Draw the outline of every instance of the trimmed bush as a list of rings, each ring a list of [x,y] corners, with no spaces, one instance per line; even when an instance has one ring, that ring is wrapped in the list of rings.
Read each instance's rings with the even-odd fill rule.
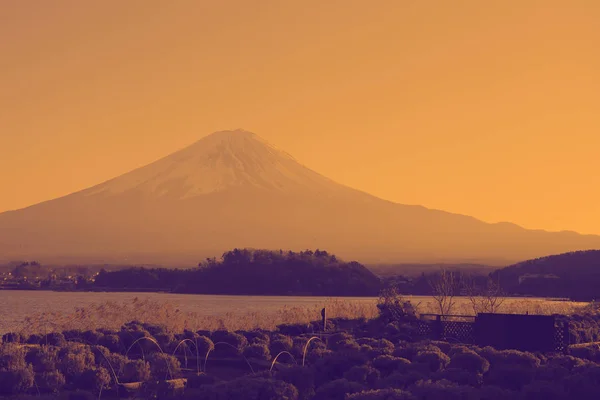
[[[272,338],[269,346],[270,352],[274,357],[281,352],[286,351],[291,353],[293,350],[293,341],[289,336],[278,335],[276,339]]]
[[[103,338],[104,334],[94,330],[89,330],[82,333],[82,338],[84,342],[90,345],[95,345],[99,344],[100,340]]]
[[[27,369],[26,356],[27,352],[25,348],[15,343],[9,343],[1,346],[0,349],[0,370],[11,371],[18,371]]]
[[[141,382],[145,382],[149,380],[151,376],[151,371],[149,363],[143,360],[131,360],[124,365],[122,378],[119,380],[124,383]]]
[[[315,394],[315,371],[311,368],[306,368],[299,366],[290,366],[292,367],[285,368],[276,372],[275,377],[294,386],[299,391],[299,400],[309,400],[313,398]]]
[[[66,379],[64,375],[57,370],[48,372],[43,372],[35,375],[35,382],[37,386],[42,393],[57,393],[62,390],[66,383]]]
[[[120,335],[114,334],[108,334],[103,336],[98,340],[98,344],[108,349],[112,353],[122,353],[124,354],[127,349],[121,341]]]
[[[59,348],[51,346],[40,346],[38,347],[34,347],[30,349],[26,356],[26,362],[31,364],[33,368],[36,373],[52,372],[57,370],[57,367]]]
[[[21,334],[16,332],[11,332],[3,335],[2,338],[1,343],[22,343],[24,338],[23,338]]]
[[[367,365],[361,366],[354,366],[348,371],[344,374],[344,378],[352,382],[356,382],[367,386],[368,387],[375,387],[375,385],[379,379],[381,374],[380,374],[379,370]]]
[[[248,358],[252,358],[261,360],[270,361],[272,357],[268,347],[266,344],[260,344],[256,343],[248,346],[244,349],[244,356]]]
[[[490,363],[484,358],[479,355],[473,351],[467,350],[468,351],[454,352],[448,365],[448,368],[461,369],[472,373],[483,374],[487,372],[490,367]]]
[[[34,385],[34,373],[31,365],[29,365],[19,369],[5,370],[0,371],[0,395],[4,395],[8,396],[22,394],[31,389]]]
[[[48,334],[44,337],[43,342],[44,343],[51,346],[61,347],[66,346],[67,342],[64,335],[62,333],[58,332],[54,332]]]
[[[439,350],[437,351],[423,351],[418,353],[414,358],[413,362],[427,366],[430,372],[437,372],[443,370],[447,366],[450,361],[450,358]]]
[[[156,380],[175,379],[179,375],[181,367],[180,363],[178,359],[170,355],[163,353],[153,353],[149,358],[151,372],[151,376]]]
[[[242,354],[244,349],[248,343],[246,338],[242,335],[237,334],[232,332],[220,330],[213,332],[211,339],[215,345],[215,353],[222,357],[233,356],[238,356]],[[226,343],[227,345],[219,344],[217,343]]]
[[[338,379],[327,383],[317,388],[314,398],[314,400],[345,400],[348,394],[358,393],[366,390],[366,386],[355,382],[351,382],[346,379]]]
[[[192,376],[188,377],[186,387],[186,389],[197,389],[205,385],[213,385],[218,381],[215,377],[208,375],[204,373],[200,373]]]
[[[294,386],[284,382],[265,378],[249,378],[245,377],[211,385],[204,385],[195,390],[191,390],[185,394],[185,398],[195,399],[241,400],[298,400],[298,391]]]
[[[350,394],[345,398],[348,400],[417,400],[411,393],[403,390],[397,389],[380,389],[376,390],[365,391],[358,393]]]
[[[381,376],[385,377],[396,371],[401,372],[409,371],[408,370],[411,366],[411,362],[408,360],[403,358],[387,355],[376,357],[372,362],[373,366],[381,372]]]

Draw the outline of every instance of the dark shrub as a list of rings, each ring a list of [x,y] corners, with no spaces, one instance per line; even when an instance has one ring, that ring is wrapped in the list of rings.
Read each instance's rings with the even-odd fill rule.
[[[469,350],[462,352],[454,352],[449,363],[447,368],[460,369],[471,372],[471,373],[482,374],[486,373],[490,369],[490,364],[487,360],[471,350]]]
[[[110,350],[107,348],[103,346],[99,345],[92,345],[94,346],[90,346],[90,348],[96,360],[96,363],[99,364],[111,354]]]
[[[514,392],[507,389],[502,388],[495,386],[482,386],[482,387],[475,389],[474,399],[481,400],[506,400],[519,399],[518,394]]]
[[[327,347],[333,349],[338,343],[342,343],[350,341],[354,341],[354,337],[350,333],[344,332],[337,332],[339,333],[332,334],[327,340]]]
[[[76,344],[60,349],[58,356],[58,369],[65,377],[69,383],[74,383],[83,372],[95,365],[95,357],[89,346],[78,344]]]
[[[437,351],[424,351],[420,352],[414,357],[413,362],[427,366],[428,370],[431,372],[437,372],[445,368],[448,363],[450,362],[450,358],[439,350]]]
[[[98,344],[106,348],[113,353],[125,353],[126,349],[124,345],[121,341],[120,336],[115,334],[108,334],[103,336],[99,339]]]
[[[463,369],[453,368],[448,368],[443,371],[441,371],[434,375],[435,380],[446,380],[453,383],[460,385],[466,385],[476,387],[480,387],[483,383],[483,375],[479,373]]]
[[[150,333],[135,325],[136,330],[129,330],[125,329],[120,331],[118,334],[119,340],[123,347],[123,353],[129,350],[134,354],[139,354],[156,351],[156,346]],[[108,343],[101,341],[100,344],[112,350]]]
[[[535,370],[521,366],[512,365],[498,365],[492,367],[484,377],[484,381],[486,385],[494,385],[511,390],[520,391],[522,387],[532,382],[535,375]]]
[[[565,391],[562,385],[549,382],[536,381],[524,386],[521,391],[521,396],[523,400],[569,400],[569,396]]]
[[[153,353],[149,358],[151,373],[152,377],[157,380],[165,380],[165,378],[172,379],[176,378],[179,375],[181,367],[180,363],[178,359],[170,355],[163,353]]]
[[[344,374],[344,378],[352,382],[360,383],[369,387],[374,387],[376,383],[380,377],[380,372],[376,369],[366,365],[361,366],[354,366],[348,371]]]
[[[233,332],[220,330],[213,332],[211,339],[215,345],[215,353],[219,356],[225,357],[230,356],[239,356],[243,351],[247,344],[247,339],[242,335],[237,334]],[[217,343],[226,343],[226,345],[222,344]]]
[[[314,400],[345,400],[347,395],[364,391],[367,388],[363,385],[355,382],[351,382],[346,379],[338,379],[327,383],[317,388],[315,395]]]
[[[596,362],[596,363],[600,361],[600,348],[596,345],[592,345],[590,346],[573,346],[568,349],[568,354],[574,357],[591,361]]]
[[[17,371],[26,369],[26,348],[14,343],[8,343],[10,344],[5,344],[0,347],[0,370]]]
[[[294,386],[299,391],[299,400],[307,400],[312,399],[315,393],[315,377],[314,370],[310,368],[304,368],[300,366],[291,366],[291,367],[280,370],[276,372],[275,377]]]
[[[563,386],[568,394],[570,399],[585,400],[597,399],[600,398],[600,366],[596,365],[586,365],[586,366],[575,368],[569,376],[565,377],[562,381]]]
[[[261,360],[270,361],[272,357],[269,349],[266,344],[261,344],[255,343],[257,344],[252,344],[248,346],[244,349],[244,356],[248,358],[252,358]]]
[[[442,352],[439,348],[433,345],[422,342],[418,343],[407,343],[405,342],[400,344],[392,354],[393,356],[407,359],[408,360],[413,361],[416,356],[421,352],[429,351],[438,352]]]
[[[200,374],[195,374],[191,376],[187,379],[186,389],[197,389],[204,385],[210,385],[214,384],[218,381],[215,377],[208,375],[204,373],[198,373]]]
[[[411,362],[406,359],[392,356],[388,355],[384,355],[376,358],[372,361],[373,366],[378,369],[383,377],[387,376],[396,371],[400,372],[404,372],[408,370],[411,366]]]
[[[62,393],[59,399],[62,400],[98,400],[98,395],[95,394],[85,390],[75,390],[77,391]]]
[[[104,334],[94,330],[89,330],[82,333],[82,338],[84,342],[90,345],[95,345],[99,344],[100,341],[104,335]]]
[[[131,360],[124,365],[122,378],[119,380],[124,383],[137,382],[144,382],[149,380],[151,376],[151,371],[149,363],[143,360]]]
[[[44,343],[51,346],[61,347],[65,346],[67,341],[66,341],[65,337],[62,333],[58,332],[54,332],[46,335],[44,339],[43,338],[43,343]]]
[[[556,382],[569,375],[569,370],[563,366],[557,365],[550,364],[546,365],[543,365],[535,370],[535,379],[541,381]]]
[[[294,386],[284,382],[265,378],[249,378],[245,377],[230,381],[219,383],[212,385],[203,385],[198,389],[189,391],[185,397],[191,399],[240,400],[298,400],[298,391]]]
[[[21,394],[26,392],[32,388],[34,384],[34,373],[32,367],[29,365],[20,369],[6,370],[0,371],[0,395],[8,395],[6,396]]]
[[[163,334],[168,334],[167,328],[165,326],[161,325],[156,325],[147,323],[143,323],[141,328],[150,334],[151,336],[156,337]]]
[[[287,336],[280,335],[275,339],[271,340],[269,348],[272,355],[275,356],[281,352],[292,352],[293,348],[293,340]]]
[[[57,369],[58,355],[59,349],[56,347],[42,345],[44,346],[35,347],[31,348],[27,354],[26,358],[26,362],[31,364],[33,368],[36,373],[52,372]]]
[[[33,334],[27,338],[26,343],[31,345],[35,345],[42,344],[43,340],[43,335]]]
[[[62,332],[63,337],[68,341],[80,341],[83,337],[82,332],[78,330],[68,330]]]
[[[65,377],[62,373],[55,369],[54,371],[38,373],[35,377],[35,382],[37,386],[42,393],[57,393],[61,391],[65,385],[66,381]]]
[[[409,371],[407,372],[396,372],[382,379],[378,382],[377,387],[383,389],[388,388],[405,389],[419,381],[426,379],[427,377],[423,372],[419,371]]]
[[[293,338],[293,349],[292,354],[300,361],[304,356],[304,352],[306,348],[307,359],[310,353],[319,349],[323,351],[326,350],[326,345],[321,339],[307,336],[308,337],[297,337]],[[312,339],[307,348],[306,345],[310,339]]]
[[[99,392],[108,389],[112,386],[113,379],[109,371],[102,367],[91,369],[85,370],[76,381],[77,388],[84,390],[91,390],[95,392]]]
[[[198,353],[201,357],[205,357],[208,352],[214,350],[215,347],[213,341],[209,338],[205,336],[199,336],[195,341],[195,342],[198,347]]]
[[[176,339],[174,334],[170,333],[163,332],[155,335],[154,334],[154,338],[157,342],[161,349],[156,348],[152,351],[160,351],[161,350],[170,354],[174,351],[176,346],[177,346],[179,341]]]
[[[124,372],[125,366],[130,360],[122,355],[115,353],[110,353],[106,358],[102,358],[97,360],[99,367],[103,367],[112,372],[114,370],[117,376]]]
[[[21,334],[16,332],[10,332],[10,333],[3,334],[1,343],[22,343],[24,338],[23,338]]]
[[[348,400],[417,400],[411,393],[403,390],[397,389],[381,389],[377,390],[364,391],[359,393],[350,394],[345,398]]]
[[[575,357],[567,355],[558,355],[550,357],[547,361],[547,365],[558,366],[563,367],[569,371],[577,367],[581,367],[587,364],[587,362],[579,358],[575,358]]]
[[[343,378],[344,374],[354,366],[358,366],[365,365],[368,360],[364,355],[358,353],[348,354],[341,354],[335,353],[325,357],[316,361],[314,365],[316,384],[317,387],[327,382]]]
[[[533,354],[528,352],[522,352],[515,350],[506,350],[498,351],[490,347],[485,348],[480,350],[479,354],[490,362],[492,367],[496,365],[516,366],[533,369],[539,367],[541,363],[540,359]]]
[[[429,380],[427,381],[420,381],[413,385],[410,389],[414,396],[423,400],[461,400],[475,397],[476,389],[468,386],[460,386],[454,383],[444,380],[437,381],[433,382]]]
[[[255,331],[245,332],[244,335],[247,339],[248,343],[252,344],[255,343],[269,344],[270,342],[270,334],[267,332],[257,330]]]
[[[363,345],[367,345],[371,347],[375,347],[379,340],[375,338],[369,337],[362,337],[358,339],[356,339],[356,341],[357,343],[362,346]],[[390,342],[386,340],[387,342],[392,343]],[[394,347],[393,342],[392,345]]]

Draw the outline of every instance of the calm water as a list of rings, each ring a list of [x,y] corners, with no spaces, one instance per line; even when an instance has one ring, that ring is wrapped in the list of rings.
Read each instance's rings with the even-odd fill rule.
[[[206,315],[221,315],[228,312],[243,314],[254,311],[269,312],[274,312],[285,306],[307,306],[322,305],[330,298],[324,297],[299,297],[243,296],[195,295],[189,295],[162,293],[117,293],[95,292],[62,292],[40,291],[0,290],[0,333],[5,333],[21,326],[24,316],[50,311],[69,312],[76,308],[109,301],[130,303],[134,298],[173,303],[177,305],[184,312],[193,312]],[[344,298],[344,301],[354,301],[375,304],[376,298]]]
[[[130,303],[134,298],[175,304],[182,312],[192,312],[206,316],[218,316],[228,313],[244,315],[250,312],[273,313],[285,306],[292,307],[306,307],[323,306],[331,297],[311,297],[241,296],[195,295],[160,293],[128,293],[80,292],[24,291],[0,290],[0,334],[19,329],[23,326],[23,318],[29,315],[50,311],[68,313],[79,307],[83,307],[108,301],[123,303]],[[541,306],[548,313],[565,313],[564,307],[583,303],[574,303],[531,298],[509,298],[503,305],[503,312],[538,313]],[[434,312],[432,298],[425,296],[405,296],[415,304],[421,304],[421,312]],[[457,297],[456,314],[468,312],[469,306],[467,299]],[[354,302],[375,305],[377,298],[343,298],[343,302]],[[428,308],[425,303],[431,303]]]

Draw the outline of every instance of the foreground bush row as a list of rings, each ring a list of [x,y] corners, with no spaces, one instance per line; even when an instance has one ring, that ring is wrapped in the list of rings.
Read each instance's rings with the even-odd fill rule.
[[[510,350],[504,351],[432,341],[406,342],[403,338],[403,326],[391,324],[380,326],[365,324],[354,335],[347,332],[332,333],[326,338],[312,340],[306,353],[306,366],[302,365],[305,347],[312,335],[302,332],[310,327],[282,326],[277,332],[255,331],[241,332],[207,331],[172,333],[161,327],[134,322],[124,325],[120,331],[71,331],[24,337],[5,335],[0,350],[0,395],[5,396],[26,394],[69,397],[80,396],[108,397],[117,395],[116,383],[146,382],[138,388],[144,397],[221,400],[226,399],[353,400],[398,399],[488,399],[600,399],[600,352],[597,347],[574,347],[566,354],[535,354]],[[243,359],[242,355],[252,362],[254,372],[242,377],[251,370],[242,364],[243,370],[228,377],[213,375],[219,369],[211,364],[211,358]],[[270,372],[270,361],[280,353],[277,366]],[[212,355],[206,366],[203,362],[208,351]],[[343,328],[343,321],[338,321],[338,328]]]

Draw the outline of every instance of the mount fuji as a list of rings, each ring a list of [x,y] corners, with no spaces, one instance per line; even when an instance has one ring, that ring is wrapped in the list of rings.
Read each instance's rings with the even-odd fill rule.
[[[348,259],[356,259],[365,263],[436,262],[474,262],[503,265],[526,259],[577,250],[600,248],[600,236],[530,230],[508,223],[489,224],[468,216],[387,201],[337,183],[300,164],[293,157],[250,132],[235,130],[214,133],[183,149],[151,164],[91,188],[20,210],[0,213],[0,261],[27,259],[50,263],[140,263],[192,265],[207,257],[218,256],[227,250],[237,247],[296,250],[322,248]]]

